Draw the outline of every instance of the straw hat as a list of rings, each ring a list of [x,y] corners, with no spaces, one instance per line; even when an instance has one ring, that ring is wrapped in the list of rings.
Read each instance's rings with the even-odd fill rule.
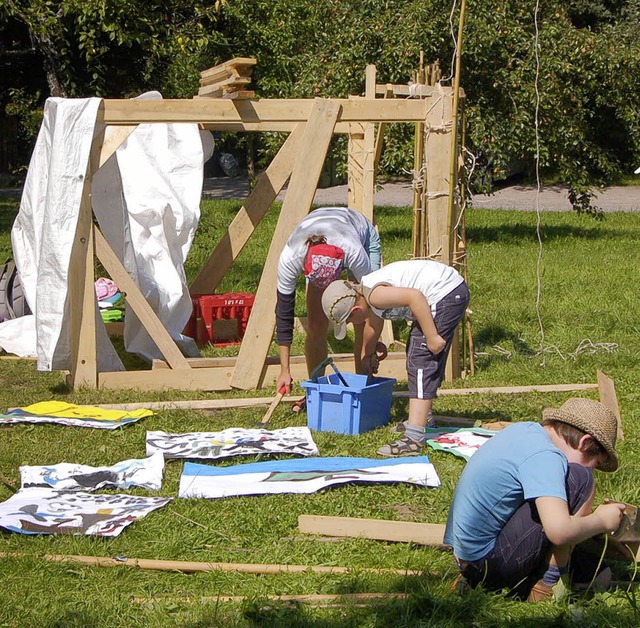
[[[570,398],[559,408],[548,408],[543,410],[542,414],[543,420],[555,420],[569,424],[589,434],[605,449],[608,455],[606,459],[598,465],[598,469],[609,472],[614,471],[618,468],[618,460],[615,450],[615,446],[617,435],[617,418],[611,409],[598,402],[583,398]]]

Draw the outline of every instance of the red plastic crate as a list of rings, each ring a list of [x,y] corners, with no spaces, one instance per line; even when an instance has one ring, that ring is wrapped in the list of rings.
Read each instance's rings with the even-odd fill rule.
[[[185,334],[195,339],[198,344],[204,344],[227,345],[240,343],[245,331],[254,301],[255,295],[248,293],[226,293],[218,294],[192,295],[193,310],[192,315],[184,331]],[[235,321],[234,325],[222,324],[224,320]]]

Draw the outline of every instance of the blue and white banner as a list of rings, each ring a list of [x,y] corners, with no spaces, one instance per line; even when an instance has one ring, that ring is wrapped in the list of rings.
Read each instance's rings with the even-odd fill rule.
[[[280,429],[271,431],[264,429],[231,428],[218,432],[201,432],[174,434],[161,431],[148,431],[146,438],[146,454],[150,455],[158,451],[162,452],[165,458],[194,459],[214,459],[242,455],[273,454],[287,454],[303,456],[316,456],[320,453],[307,426]]]
[[[50,488],[60,491],[91,491],[106,487],[121,489],[127,489],[133,486],[137,486],[148,490],[157,490],[161,488],[164,470],[164,458],[161,451],[147,458],[126,460],[107,467],[95,467],[84,465],[67,463],[39,466],[19,466],[21,488]]]
[[[186,462],[180,479],[179,498],[215,498],[245,495],[296,493],[312,493],[332,485],[353,482],[393,483],[398,482],[410,483],[425,487],[437,487],[441,484],[437,473],[427,456],[380,460],[376,459],[344,457],[298,459],[242,464],[226,467],[220,467]]]

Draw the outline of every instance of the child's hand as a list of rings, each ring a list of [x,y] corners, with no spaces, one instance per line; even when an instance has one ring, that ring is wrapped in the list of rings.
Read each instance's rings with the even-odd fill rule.
[[[362,359],[362,364],[363,374],[368,375],[372,375],[377,374],[379,365],[379,360],[376,353],[365,355]]]
[[[446,341],[439,335],[437,335],[431,338],[427,338],[427,346],[430,351],[435,355],[441,353],[444,349],[446,345]]]
[[[378,361],[380,361],[384,360],[387,356],[388,355],[388,351],[387,347],[384,343],[379,341],[380,342],[377,342],[375,350]]]
[[[596,509],[593,514],[598,516],[604,527],[604,531],[609,532],[615,532],[618,528],[621,522],[626,506],[621,503],[613,502],[599,505]]]

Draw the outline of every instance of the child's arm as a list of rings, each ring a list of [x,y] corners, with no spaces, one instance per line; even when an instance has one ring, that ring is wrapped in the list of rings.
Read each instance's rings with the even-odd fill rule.
[[[551,543],[556,546],[571,545],[579,543],[598,534],[608,532],[614,532],[620,524],[625,508],[624,504],[618,503],[603,504],[597,507],[595,511],[585,516],[571,516],[565,501],[556,497],[539,497],[535,501],[545,534]]]
[[[362,367],[364,374],[375,374],[377,371],[377,350],[378,341],[383,329],[384,320],[370,311],[366,319],[363,332],[362,355]]]
[[[401,288],[388,285],[377,285],[370,293],[368,299],[369,303],[379,309],[384,309],[396,307],[409,307],[414,317],[420,326],[425,336],[429,350],[434,354],[438,354],[444,349],[446,342],[439,335],[433,319],[430,307],[424,295],[419,290],[412,288]]]

